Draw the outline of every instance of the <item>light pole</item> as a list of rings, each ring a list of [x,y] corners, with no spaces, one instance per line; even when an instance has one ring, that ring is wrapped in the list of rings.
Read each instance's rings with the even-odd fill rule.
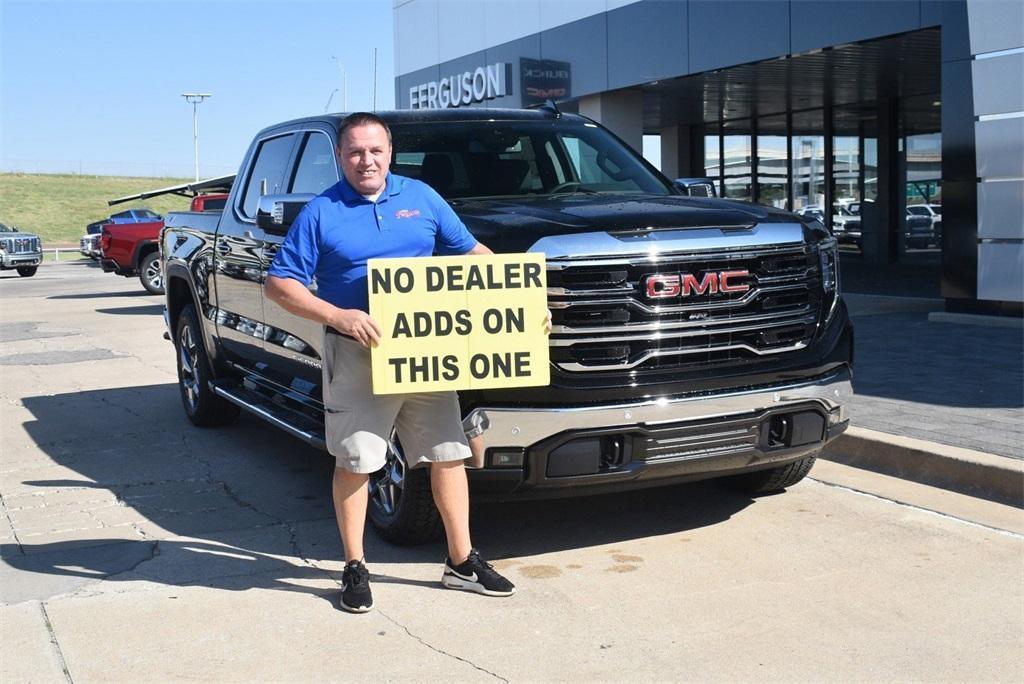
[[[195,181],[199,181],[198,135],[197,114],[197,105],[206,99],[213,96],[209,93],[190,93],[182,93],[181,96],[185,98],[187,102],[193,105],[194,153],[195,173]]]
[[[337,56],[330,57],[335,61],[341,73],[342,81],[342,111],[347,113],[347,76],[345,68]]]

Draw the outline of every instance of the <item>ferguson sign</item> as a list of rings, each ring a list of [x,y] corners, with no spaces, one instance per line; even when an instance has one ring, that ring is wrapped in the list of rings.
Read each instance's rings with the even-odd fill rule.
[[[439,80],[420,84],[409,89],[409,106],[413,109],[432,109],[458,107],[510,94],[508,72],[509,64],[500,63],[479,67],[474,70],[452,75]]]

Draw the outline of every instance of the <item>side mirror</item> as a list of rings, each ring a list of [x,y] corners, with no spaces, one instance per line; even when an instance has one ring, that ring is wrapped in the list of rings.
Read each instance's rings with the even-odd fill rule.
[[[259,198],[255,220],[258,227],[270,234],[284,236],[301,210],[316,195],[309,193],[295,194],[263,195]]]

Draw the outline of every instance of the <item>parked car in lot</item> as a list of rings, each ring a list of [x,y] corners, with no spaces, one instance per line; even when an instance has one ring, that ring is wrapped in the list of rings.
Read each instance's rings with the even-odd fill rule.
[[[80,251],[82,255],[98,261],[102,256],[102,251],[100,246],[102,227],[109,222],[109,218],[88,224],[86,228],[86,234],[80,238]]]
[[[102,256],[101,243],[101,233],[81,235],[80,242],[80,253],[95,260],[99,260]]]
[[[428,183],[444,197],[472,234],[497,253],[541,252],[546,255],[548,302],[552,315],[549,387],[460,391],[465,426],[485,426],[486,463],[468,474],[475,494],[499,499],[534,498],[617,491],[717,477],[748,493],[778,491],[804,478],[820,448],[847,428],[854,331],[839,293],[836,240],[818,223],[771,207],[707,197],[686,196],[641,157],[593,121],[546,106],[540,110],[461,109],[385,112],[397,150],[392,172]],[[262,294],[267,269],[300,207],[340,179],[334,153],[340,116],[326,115],[277,124],[256,134],[223,213],[168,212],[162,234],[168,336],[174,343],[183,411],[197,427],[229,424],[243,408],[315,446],[324,447],[324,403],[320,385],[324,326],[291,314]],[[369,520],[386,539],[401,543],[425,542],[439,526],[426,469],[410,469],[398,439],[394,439],[385,468],[371,475]],[[386,212],[412,212],[397,192],[389,197]]]
[[[832,224],[833,233],[840,244],[854,244],[858,249],[862,248],[862,225],[859,213],[854,213],[849,206],[842,204],[836,204],[833,211]]]
[[[905,243],[907,248],[914,249],[925,249],[932,245],[939,245],[941,241],[930,216],[910,211],[911,207],[907,207],[907,212],[905,222]]]
[[[9,270],[16,269],[20,277],[29,277],[34,276],[42,259],[42,253],[41,240],[38,236],[20,231],[17,227],[6,225],[0,222],[0,270]]]
[[[158,236],[164,225],[162,219],[145,223],[122,224],[116,223],[106,223],[102,230],[100,244],[102,253],[101,266],[104,272],[110,272],[127,277],[138,276],[143,287],[152,294],[163,294],[163,284],[159,261],[158,244]]]
[[[931,220],[931,231],[932,235],[929,239],[929,244],[937,247],[941,246],[942,226],[942,213],[940,204],[916,204],[907,206],[908,216],[925,217]]]
[[[153,294],[164,294],[163,276],[159,256],[159,235],[164,225],[162,217],[148,210],[135,209],[112,215],[109,221],[103,224],[100,241],[101,265],[104,271],[127,277],[138,276],[144,289]],[[154,191],[111,200],[109,205],[164,194],[204,193],[195,195],[191,202],[191,210],[199,212],[223,209],[228,194],[203,192],[208,189],[219,189],[225,186],[219,179],[204,182],[183,184]],[[115,220],[123,214],[130,214],[135,217],[158,217],[145,222],[132,222]]]

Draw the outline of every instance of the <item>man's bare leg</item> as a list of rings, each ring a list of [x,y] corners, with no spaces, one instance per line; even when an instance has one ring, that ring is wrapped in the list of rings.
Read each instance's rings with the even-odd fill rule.
[[[345,562],[364,559],[363,540],[364,528],[368,499],[367,474],[353,473],[337,467],[334,472],[332,487],[333,498],[337,522],[342,541]]]
[[[447,540],[449,558],[456,564],[462,563],[467,558],[472,547],[469,526],[469,505],[468,482],[463,460],[431,463],[431,484],[434,501],[442,518]]]

